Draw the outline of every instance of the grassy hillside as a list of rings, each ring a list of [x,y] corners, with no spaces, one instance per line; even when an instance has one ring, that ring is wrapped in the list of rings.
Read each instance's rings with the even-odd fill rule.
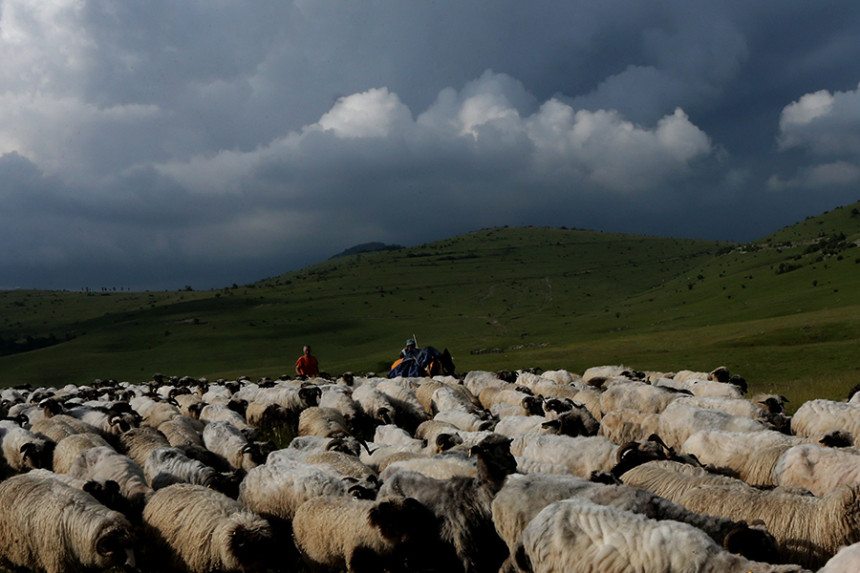
[[[860,214],[856,204],[826,213],[746,245],[547,228],[501,228],[484,230],[415,248],[337,258],[302,270],[247,285],[206,292],[159,292],[155,293],[22,291],[0,292],[0,340],[46,347],[0,357],[0,385],[85,383],[97,378],[144,380],[156,372],[207,377],[274,376],[291,372],[303,343],[312,344],[324,370],[335,374],[345,371],[384,371],[407,337],[416,334],[420,344],[450,348],[460,370],[538,366],[579,371],[596,364],[621,363],[639,369],[711,369],[720,364],[747,377],[754,389],[779,389],[796,403],[813,396],[840,397],[860,379],[860,283]]]

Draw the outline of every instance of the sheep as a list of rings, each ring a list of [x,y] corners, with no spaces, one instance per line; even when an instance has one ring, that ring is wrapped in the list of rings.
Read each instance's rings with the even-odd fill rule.
[[[860,543],[856,543],[851,545],[842,547],[835,556],[828,560],[824,567],[819,569],[817,573],[854,573],[860,569]]]
[[[261,442],[249,442],[244,433],[230,422],[224,421],[217,421],[206,425],[202,434],[204,445],[208,450],[222,457],[235,469],[242,469],[247,470],[265,462],[268,446]]]
[[[153,449],[146,458],[143,467],[145,479],[153,490],[158,490],[176,483],[189,483],[209,487],[234,498],[238,495],[238,487],[242,476],[236,472],[223,473],[197,460],[190,458],[179,449],[167,446]]]
[[[684,380],[676,379],[658,378],[653,381],[652,385],[665,389],[700,397],[709,397],[735,399],[740,399],[744,396],[742,389],[734,384],[702,379],[698,380],[694,379]]]
[[[119,435],[138,425],[139,421],[139,417],[136,413],[114,410],[102,407],[95,408],[89,407],[77,407],[68,409],[67,414],[76,418],[97,428],[105,435]]]
[[[669,573],[695,571],[701,573],[781,572],[802,571],[798,566],[774,565],[751,561],[721,549],[702,531],[688,524],[670,520],[658,521],[642,515],[594,503],[585,499],[573,498],[552,503],[539,512],[523,531],[522,550],[518,551],[517,562],[523,569],[537,573],[556,571],[575,571],[608,573],[661,571]]]
[[[30,429],[33,433],[57,443],[66,436],[78,433],[102,433],[99,429],[89,424],[67,415],[61,414],[37,422],[32,425]]]
[[[701,430],[691,435],[680,448],[683,452],[695,455],[702,464],[717,471],[731,475],[755,486],[772,486],[777,485],[773,475],[777,462],[784,453],[794,446],[802,443],[805,439],[786,435],[775,431],[755,432],[754,437],[748,432],[730,432],[715,430]]]
[[[74,488],[79,489],[93,496],[98,502],[111,509],[127,516],[133,512],[131,506],[121,493],[119,484],[109,479],[103,483],[93,480],[86,480],[74,477],[64,473],[59,473],[46,469],[37,468],[29,471],[27,475],[38,476],[56,480]]]
[[[292,522],[294,542],[306,562],[313,570],[345,570],[351,572],[367,572],[387,570],[408,570],[411,563],[421,563],[431,556],[427,549],[429,539],[434,536],[435,521],[427,508],[414,499],[357,500],[342,496],[319,496],[304,502],[296,511]]]
[[[539,511],[553,502],[573,497],[585,498],[595,503],[642,514],[653,519],[670,519],[687,523],[701,529],[725,549],[743,547],[745,557],[757,560],[767,561],[775,556],[776,542],[767,532],[751,528],[744,523],[697,514],[643,489],[620,485],[608,485],[596,483],[570,475],[515,475],[508,477],[503,487],[496,495],[492,503],[493,520],[497,530],[508,546],[512,556],[515,554],[524,529]]]
[[[629,409],[619,409],[605,414],[601,419],[598,434],[619,445],[633,441],[641,440],[652,434],[658,433],[660,428],[660,414],[642,412]]]
[[[433,419],[437,421],[447,422],[464,431],[483,431],[491,429],[494,425],[494,421],[476,413],[457,409],[439,411],[434,415]]]
[[[383,483],[387,482],[396,474],[400,472],[409,472],[416,473],[429,478],[444,480],[454,477],[462,477],[473,478],[478,476],[478,467],[476,462],[459,453],[454,454],[448,453],[438,454],[432,457],[420,456],[413,456],[407,459],[388,459],[385,464],[380,465],[380,478]]]
[[[396,408],[389,396],[372,386],[365,384],[354,389],[352,395],[353,399],[359,404],[362,410],[374,423],[381,424],[392,424],[396,415]]]
[[[192,418],[199,419],[200,411],[208,404],[198,396],[191,394],[181,394],[179,395],[175,395],[173,398],[181,413]]]
[[[762,520],[777,541],[780,560],[816,568],[820,567],[842,546],[860,541],[860,486],[839,486],[823,498],[784,490],[763,490],[752,487],[737,479],[710,474],[699,468],[666,462],[651,462],[628,471],[622,478],[625,484],[644,488],[696,512],[736,520]]]
[[[305,450],[287,448],[270,452],[265,460],[265,464],[290,463],[294,460],[316,465],[325,470],[342,477],[349,477],[359,481],[374,483],[378,482],[378,476],[375,470],[363,463],[356,456],[339,451],[329,450],[322,451],[313,449]]]
[[[230,571],[249,572],[264,569],[273,554],[273,537],[270,525],[261,517],[248,510],[240,503],[221,493],[200,485],[181,483],[166,487],[155,492],[143,512],[143,519],[147,533],[155,546],[164,548],[174,568],[192,573],[208,573],[212,571]]]
[[[716,430],[750,432],[760,432],[768,429],[764,424],[743,416],[733,416],[717,410],[700,408],[691,405],[679,403],[672,403],[666,407],[660,416],[658,433],[668,445],[674,448],[680,448],[686,439],[696,431],[703,430]]]
[[[157,428],[164,422],[174,417],[183,415],[177,406],[169,402],[155,401],[149,398],[136,398],[130,402],[135,411],[142,417],[141,424]]]
[[[149,454],[156,448],[171,446],[169,440],[158,430],[149,426],[143,426],[138,428],[134,428],[125,433],[120,436],[120,445],[123,452],[137,464],[143,467]]]
[[[510,382],[501,379],[497,373],[485,371],[475,370],[467,372],[463,379],[463,385],[475,396],[479,396],[482,390],[489,388],[507,388],[511,386]]]
[[[245,418],[248,424],[254,428],[261,429],[276,427],[286,424],[294,424],[293,417],[288,410],[279,404],[253,401],[249,403],[245,412]]]
[[[54,573],[89,570],[102,570],[119,565],[135,566],[132,539],[132,526],[123,515],[104,506],[88,493],[39,474],[29,473],[12,477],[0,483],[0,560],[4,565]]]
[[[553,418],[546,416],[526,416],[518,415],[508,416],[500,419],[493,429],[494,432],[511,437],[518,434],[533,433],[546,433],[559,435],[576,436],[594,435],[598,432],[600,425],[588,411],[582,405],[575,405],[573,410],[562,413]]]
[[[298,435],[303,436],[310,435],[324,437],[329,437],[346,436],[350,434],[346,420],[340,412],[332,408],[324,408],[316,406],[307,408],[300,413],[298,424]]]
[[[350,454],[354,456],[358,456],[362,447],[362,443],[357,439],[352,436],[338,436],[333,438],[317,436],[296,436],[289,442],[288,449],[327,451],[332,450]]]
[[[677,394],[640,382],[630,381],[631,382],[616,383],[603,392],[600,396],[600,408],[603,415],[615,410],[624,409],[630,409],[648,413],[662,413],[671,402],[677,398]]]
[[[195,445],[203,447],[202,431],[205,425],[197,420],[183,415],[177,415],[163,422],[155,428],[166,437],[170,445],[174,447],[179,447]]]
[[[144,506],[153,492],[147,482],[142,468],[126,456],[117,452],[109,447],[94,447],[81,452],[75,459],[69,468],[69,475],[86,480],[94,480],[104,483],[109,480],[116,481],[120,486],[122,495],[128,500],[135,512]]]
[[[415,390],[393,379],[384,379],[378,383],[376,387],[378,391],[382,392],[388,397],[395,409],[395,414],[396,422],[408,432],[414,432],[418,425],[431,417],[423,408],[417,397]]]
[[[55,446],[55,442],[39,437],[30,431],[20,427],[11,422],[2,421],[0,425],[0,440],[2,440],[2,451],[7,465],[16,472],[22,472],[37,468],[48,468],[52,467],[53,450]]]
[[[288,410],[292,416],[296,416],[302,411],[308,408],[318,406],[322,391],[320,387],[310,384],[304,384],[297,386],[287,383],[280,383],[273,388],[260,388],[252,398],[246,398],[249,403],[253,401],[265,403],[275,403],[279,404]]]
[[[349,386],[337,384],[328,384],[320,387],[321,391],[321,396],[317,405],[321,407],[332,408],[340,412],[343,416],[348,425],[352,426],[356,422],[364,415],[362,410],[358,403],[352,397],[353,389]]]
[[[257,435],[257,430],[246,421],[243,415],[232,408],[230,404],[210,404],[203,407],[200,412],[199,419],[206,424],[214,422],[226,422],[231,424],[241,431],[249,440],[253,440]]]
[[[434,415],[440,411],[453,410],[459,410],[476,414],[483,410],[479,400],[464,386],[447,384],[439,382],[427,382],[418,388],[415,395],[429,414]],[[429,407],[426,398],[431,389]]]
[[[99,434],[91,433],[83,433],[79,434],[74,434],[66,437],[56,444],[53,454],[52,469],[58,473],[68,473],[71,466],[80,453],[94,447],[104,447],[113,449],[111,445]]]
[[[504,405],[509,407],[511,413],[522,415],[539,415],[543,413],[542,400],[529,392],[525,392],[518,388],[489,388],[482,391],[478,398],[484,409],[491,410],[495,407]]]
[[[519,458],[525,458],[532,461],[566,466],[569,473],[582,477],[587,477],[594,471],[609,471],[617,462],[616,458],[619,447],[602,436],[584,437],[574,437],[554,435],[528,434],[523,434],[513,438],[511,445],[511,453]]]
[[[813,444],[803,444],[787,448],[775,464],[773,471],[774,484],[789,486],[804,487],[817,496],[825,496],[841,485],[860,485],[860,454]]]
[[[441,520],[441,539],[453,547],[464,571],[468,573],[482,571],[497,571],[507,553],[506,546],[496,532],[492,522],[491,503],[493,497],[503,485],[505,477],[516,470],[516,461],[510,451],[511,442],[509,438],[494,433],[472,449],[472,453],[477,457],[478,476],[473,478],[455,477],[444,480],[429,478],[413,472],[398,472],[383,481],[379,496],[398,495],[402,497],[414,497],[429,508]]]
[[[860,404],[853,403],[837,402],[829,400],[818,399],[805,402],[796,411],[791,420],[792,431],[797,435],[807,437],[812,437],[826,433],[833,430],[845,430],[853,436],[860,436]]]
[[[346,495],[348,487],[346,481],[333,474],[313,465],[296,460],[281,459],[272,461],[249,470],[240,484],[238,499],[252,511],[268,519],[273,517],[288,522],[292,520],[297,509],[304,501],[322,495]]]

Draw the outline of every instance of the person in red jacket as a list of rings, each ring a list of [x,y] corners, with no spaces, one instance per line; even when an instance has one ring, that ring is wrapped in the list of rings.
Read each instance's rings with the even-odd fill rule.
[[[311,354],[311,348],[308,344],[303,347],[303,355],[299,357],[296,363],[296,373],[300,376],[314,377],[319,375],[318,359]]]

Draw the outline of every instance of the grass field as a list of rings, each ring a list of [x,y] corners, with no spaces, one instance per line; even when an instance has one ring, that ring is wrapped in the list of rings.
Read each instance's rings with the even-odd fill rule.
[[[592,365],[621,363],[640,370],[709,370],[721,364],[746,377],[753,390],[775,390],[789,397],[793,406],[813,397],[842,398],[860,378],[860,248],[860,213],[854,204],[806,220],[749,244],[624,235],[569,229],[531,228],[487,229],[410,249],[352,255],[254,283],[201,292],[128,292],[0,291],[0,340],[45,347],[0,356],[0,385],[87,383],[98,377],[142,382],[157,372],[213,379],[289,375],[304,343],[312,344],[325,372],[385,372],[406,338],[416,334],[419,344],[450,348],[459,370],[537,367],[581,371]]]

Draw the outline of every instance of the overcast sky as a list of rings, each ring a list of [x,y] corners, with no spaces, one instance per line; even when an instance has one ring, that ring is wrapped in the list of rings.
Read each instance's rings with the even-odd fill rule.
[[[755,1],[671,0],[582,1],[462,0],[275,1],[175,0],[0,0],[0,288],[215,288],[254,281],[313,263],[361,242],[379,241],[410,246],[490,226],[546,225],[668,236],[747,241],[860,198],[860,5],[857,1],[759,0]]]

